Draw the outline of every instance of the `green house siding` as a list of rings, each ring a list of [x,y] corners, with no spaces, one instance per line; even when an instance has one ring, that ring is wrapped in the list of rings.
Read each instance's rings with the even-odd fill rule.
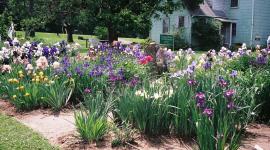
[[[236,35],[232,37],[232,44],[238,44],[245,43],[248,45],[253,46],[258,44],[262,45],[266,45],[266,41],[270,33],[270,0],[238,0],[238,7],[232,8],[231,5],[231,0],[206,0],[210,6],[212,10],[216,11],[223,11],[226,15],[225,19],[229,19],[236,23]],[[175,26],[176,22],[178,16],[188,16],[188,25],[186,25],[185,34],[187,40],[190,44],[192,42],[191,38],[191,34],[192,16],[188,10],[181,11],[175,11],[173,14],[169,15],[170,21],[170,34],[173,34],[175,31]],[[162,18],[166,16],[162,16],[160,20],[152,19],[153,24],[152,29],[150,33],[150,38],[158,43],[159,43],[160,34],[162,34],[162,28],[163,30],[162,22]]]
[[[236,29],[236,36],[232,38],[232,43],[243,43],[250,44],[251,40],[251,33],[252,15],[252,0],[239,0],[239,4],[237,8],[231,8],[230,1],[231,0],[227,0],[226,3],[226,10],[228,18],[229,18],[236,21],[237,26]]]
[[[256,44],[266,45],[266,43],[267,39],[270,34],[270,0],[255,0],[254,18],[254,28],[253,33],[254,37],[253,39],[253,43]],[[261,39],[259,41],[254,39],[256,38],[256,37]]]
[[[178,20],[180,16],[184,16],[185,17],[184,21],[185,19],[184,25],[185,23],[185,30],[183,34],[186,34],[184,35],[187,40],[188,43],[192,42],[191,41],[191,19],[192,19],[188,11],[186,10],[182,10],[184,11],[175,11],[174,13],[167,15],[169,16],[163,15],[162,14],[160,18],[152,18],[152,28],[150,32],[150,38],[157,43],[160,43],[160,35],[164,33],[162,33],[163,29],[163,19],[167,17],[169,18],[169,33],[167,34],[173,34],[180,30],[176,27],[178,27]]]

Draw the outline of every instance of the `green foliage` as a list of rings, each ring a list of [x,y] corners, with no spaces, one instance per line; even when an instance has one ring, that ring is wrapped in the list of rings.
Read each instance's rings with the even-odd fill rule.
[[[125,122],[129,122],[132,124],[142,132],[149,135],[154,135],[159,134],[168,133],[170,128],[170,123],[171,117],[169,113],[168,113],[170,108],[168,105],[168,100],[170,92],[166,86],[162,86],[157,84],[151,86],[149,80],[145,80],[144,84],[143,89],[133,88],[127,88],[119,90],[118,98],[116,106],[116,110],[118,115],[121,120]]]
[[[107,40],[108,36],[108,29],[106,27],[102,27],[99,26],[95,27],[94,32],[94,34],[101,40]]]
[[[115,138],[113,139],[112,144],[111,142],[112,147],[118,147],[116,146],[126,145],[128,143],[134,142],[135,138],[135,134],[137,133],[137,130],[133,128],[132,129],[132,125],[128,123],[124,122],[121,126],[115,126],[115,124],[112,128],[113,133],[115,134]]]
[[[43,0],[29,0],[25,1],[9,0],[7,4],[7,8],[6,12],[8,16],[12,17],[12,21],[18,26],[16,27],[22,27],[23,29],[26,33],[26,37],[30,36],[34,36],[34,32],[38,29],[43,28],[46,23],[51,21],[52,17],[49,12],[50,12],[48,9],[50,5],[50,1],[46,1],[46,3],[45,4]]]
[[[0,14],[0,30],[1,40],[2,40],[7,37],[7,27],[5,23],[4,18],[2,14]],[[2,47],[1,44],[0,47]]]
[[[94,115],[90,114],[85,114],[82,112],[78,112],[80,113],[75,113],[75,120],[77,128],[78,131],[83,140],[90,142],[98,141],[98,140],[102,139],[105,134],[107,133],[108,129],[108,124],[106,118],[96,118]]]
[[[19,150],[17,149],[24,150],[34,150],[39,149],[54,150],[59,149],[50,145],[49,142],[40,135],[34,132],[14,119],[10,117],[0,114],[0,139],[1,143],[0,145],[0,149],[8,149]]]
[[[232,70],[238,70],[242,71],[243,75],[243,81],[241,82],[242,86],[247,87],[255,86],[257,88],[256,97],[255,95],[256,100],[256,104],[259,105],[259,113],[257,117],[258,120],[261,121],[268,123],[270,119],[270,113],[269,109],[270,103],[269,98],[270,100],[270,82],[269,78],[270,66],[269,68],[270,64],[268,61],[268,64],[260,66],[256,66],[252,65],[252,62],[255,62],[256,58],[252,54],[251,56],[245,55],[238,59],[231,61],[227,64],[227,67]]]
[[[229,87],[222,87],[218,86],[216,79],[216,72],[208,73],[203,73],[196,77],[198,81],[200,81],[197,91],[203,91],[206,95],[207,100],[205,108],[213,108],[213,116],[209,117],[201,112],[204,112],[194,104],[194,108],[190,110],[192,110],[192,114],[195,124],[196,133],[197,137],[197,141],[200,149],[206,150],[207,149],[211,150],[220,149],[226,149],[227,146],[230,149],[238,149],[241,135],[244,129],[249,122],[253,120],[254,116],[251,114],[256,112],[255,95],[257,91],[256,87],[254,86],[248,88],[242,85],[243,79],[240,75],[237,79],[229,79],[229,77],[225,77],[225,80],[230,81]],[[228,102],[229,100],[225,98],[224,93],[229,89],[235,90],[235,94],[233,98],[233,101],[235,108],[231,109],[228,108]],[[226,144],[229,143],[229,145]]]
[[[198,8],[199,4],[203,3],[205,1],[203,0],[182,0],[184,1],[184,5],[188,8],[192,10],[193,10],[197,8]]]
[[[108,132],[109,126],[107,119],[109,111],[111,110],[112,104],[112,100],[111,98],[105,99],[104,95],[100,92],[98,92],[95,96],[89,93],[85,93],[85,107],[83,107],[81,111],[77,112],[75,112],[75,120],[77,129],[80,134],[80,135],[85,141],[90,142],[95,142],[103,138],[106,133]]]
[[[243,56],[238,59],[236,59],[232,61],[227,65],[231,70],[246,71],[251,67],[251,62],[255,60],[255,57],[253,56],[245,55]]]
[[[221,25],[221,22],[211,18],[201,17],[197,17],[195,21],[192,26],[192,35],[195,44],[193,46],[199,50],[202,50],[207,51],[210,49],[219,49],[222,44],[222,39],[219,33],[219,29]]]
[[[88,0],[87,3],[87,9],[88,13],[93,17],[98,24],[98,26],[104,26],[104,25],[108,28],[109,36],[109,41],[111,42],[117,39],[120,33],[127,30],[145,33],[145,31],[149,31],[150,27],[151,15],[158,15],[160,11],[167,13],[172,12],[181,5],[181,1],[175,1],[149,0],[139,0],[130,2],[125,0],[107,1],[100,0],[92,1]],[[109,7],[102,7],[104,6],[111,6]]]
[[[185,32],[185,30],[184,29],[180,29],[177,33],[174,34],[174,49],[176,50],[183,49],[187,49],[189,46],[187,42],[185,36],[184,38]]]
[[[43,86],[42,89],[44,92],[44,98],[43,98],[46,104],[51,107],[54,111],[60,111],[62,107],[66,106],[70,98],[74,89],[74,80],[72,79],[66,80],[68,79],[65,78],[61,79],[57,79],[55,80],[50,84],[46,86]],[[59,90],[60,89],[62,90]]]

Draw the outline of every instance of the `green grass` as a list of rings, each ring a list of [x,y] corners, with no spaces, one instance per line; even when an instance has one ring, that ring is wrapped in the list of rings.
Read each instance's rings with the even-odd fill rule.
[[[63,40],[67,40],[67,35],[65,34],[59,34],[59,35],[58,37],[56,33],[54,33],[37,32],[36,31],[36,35],[35,37],[30,39],[32,41],[34,41],[36,39],[40,39],[44,40],[44,43],[47,44],[54,44]],[[85,41],[83,40],[78,40],[78,36],[80,36],[84,38],[84,39],[95,38],[96,38],[96,36],[88,35],[80,35],[74,34],[73,37],[74,41],[82,45],[83,46],[85,46]],[[25,36],[25,32],[21,31],[16,31],[16,35],[21,39],[23,39]]]
[[[32,41],[36,39],[43,39],[45,44],[54,44],[62,40],[66,40],[67,39],[67,35],[65,34],[59,34],[59,36],[58,37],[56,33],[54,33],[36,32],[36,37],[29,39]],[[96,36],[90,35],[82,35],[74,34],[73,37],[74,41],[82,45],[83,46],[87,45],[86,44],[84,40],[78,40],[78,36],[80,36],[84,38],[85,39],[93,38],[97,38]],[[121,38],[121,39],[133,42],[139,43],[143,43],[147,40],[146,39],[132,38]],[[17,31],[16,33],[18,38],[24,38],[25,34],[25,32],[21,31]]]
[[[51,150],[58,149],[53,147],[48,143],[48,141],[43,138],[38,134],[32,131],[32,130],[21,124],[14,119],[1,114],[0,115],[0,150]]]

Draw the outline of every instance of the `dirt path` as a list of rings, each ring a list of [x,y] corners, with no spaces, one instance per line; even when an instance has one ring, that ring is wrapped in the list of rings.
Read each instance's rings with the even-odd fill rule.
[[[270,150],[270,127],[265,125],[256,124],[252,124],[247,128],[247,132],[245,136],[245,137],[242,142],[242,147],[241,145],[240,150]]]

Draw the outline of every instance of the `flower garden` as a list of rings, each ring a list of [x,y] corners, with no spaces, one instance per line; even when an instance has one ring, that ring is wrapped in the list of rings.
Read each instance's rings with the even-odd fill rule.
[[[132,44],[126,45],[116,42],[112,44],[102,43],[90,48],[87,54],[80,54],[80,44],[69,44],[63,41],[52,45],[47,45],[36,42],[29,42],[21,43],[16,38],[12,41],[5,41],[0,54],[0,68],[1,72],[0,81],[0,94],[3,99],[7,100],[16,107],[17,111],[24,112],[40,109],[49,109],[56,113],[64,109],[74,109],[75,124],[81,139],[90,143],[96,143],[103,139],[109,134],[113,134],[114,138],[111,143],[112,147],[124,146],[136,142],[135,135],[140,134],[148,136],[158,136],[167,135],[190,139],[195,141],[192,147],[195,149],[208,150],[238,149],[247,126],[254,121],[260,121],[269,122],[270,114],[268,109],[270,97],[270,72],[269,49],[263,49],[258,46],[253,50],[247,49],[245,45],[235,51],[222,47],[219,51],[211,50],[202,54],[197,54],[191,49],[174,51],[156,46],[152,49],[147,45]]]

